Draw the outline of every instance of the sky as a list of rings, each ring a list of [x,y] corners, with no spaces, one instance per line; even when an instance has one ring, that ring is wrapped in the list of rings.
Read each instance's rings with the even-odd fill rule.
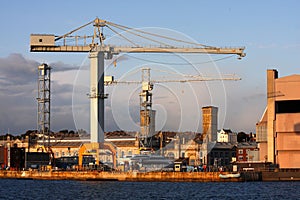
[[[84,53],[34,53],[29,51],[30,34],[34,33],[62,35],[98,17],[115,23],[187,40],[211,46],[224,47],[245,46],[246,57],[240,60],[222,55],[141,55],[131,54],[119,55],[116,68],[107,62],[106,73],[125,80],[140,79],[140,67],[152,67],[152,79],[177,79],[176,74],[183,78],[182,74],[216,76],[223,74],[235,74],[243,79],[239,81],[204,82],[185,84],[158,84],[153,87],[153,108],[157,110],[156,117],[156,130],[193,131],[201,131],[201,107],[211,105],[219,107],[219,120],[218,128],[229,128],[235,131],[255,132],[255,125],[259,120],[266,106],[266,69],[278,69],[280,77],[300,73],[300,59],[299,54],[300,40],[299,1],[251,1],[247,2],[235,1],[157,1],[89,1],[85,2],[53,1],[49,2],[31,1],[13,1],[1,1],[0,23],[1,27],[0,48],[0,135],[9,132],[13,134],[25,133],[29,129],[36,129],[37,114],[37,66],[44,62],[52,66],[52,83],[51,126],[53,131],[65,129],[89,129],[89,101],[86,94],[89,93],[89,64],[88,55]],[[105,131],[118,130],[138,130],[139,114],[139,85],[120,85],[106,88],[109,97],[105,105]],[[106,36],[111,41],[120,41],[109,31]],[[172,63],[182,63],[188,61],[191,65],[175,65]]]

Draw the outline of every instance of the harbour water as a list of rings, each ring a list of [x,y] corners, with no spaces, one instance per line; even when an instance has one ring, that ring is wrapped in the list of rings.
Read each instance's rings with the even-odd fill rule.
[[[144,200],[151,199],[222,199],[294,199],[300,199],[300,195],[299,190],[300,186],[300,182],[213,182],[140,182],[132,182],[92,181],[71,181],[61,180],[57,181],[41,180],[0,179],[0,199],[33,199],[38,200],[53,199],[57,200],[80,199],[140,199]]]

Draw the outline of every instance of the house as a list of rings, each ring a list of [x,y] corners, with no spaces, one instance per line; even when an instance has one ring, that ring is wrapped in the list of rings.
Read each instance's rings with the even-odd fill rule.
[[[235,144],[237,141],[237,134],[232,132],[230,129],[222,129],[217,132],[217,142],[222,142]]]
[[[256,142],[241,142],[243,143],[238,143],[237,146],[236,151],[236,155],[237,161],[259,161],[259,150]]]
[[[226,143],[222,142],[223,143],[217,142],[208,154],[208,162],[207,164],[210,169],[214,169],[215,170],[221,167],[229,169],[231,169],[231,163],[236,160],[236,145],[230,143]]]

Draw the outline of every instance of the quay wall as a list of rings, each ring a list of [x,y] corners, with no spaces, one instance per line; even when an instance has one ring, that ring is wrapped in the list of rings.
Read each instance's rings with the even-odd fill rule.
[[[103,181],[140,181],[179,182],[235,182],[244,181],[242,177],[238,178],[233,178],[223,179],[219,177],[220,172],[109,172],[87,171],[8,171],[2,170],[4,171],[0,171],[0,178],[30,179],[58,180],[70,180]]]
[[[262,172],[262,181],[300,181],[300,171],[288,171],[286,172],[280,171],[278,172]]]

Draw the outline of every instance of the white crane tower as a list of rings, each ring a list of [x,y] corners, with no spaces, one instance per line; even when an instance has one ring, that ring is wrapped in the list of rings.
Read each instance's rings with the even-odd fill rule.
[[[30,52],[69,52],[73,53],[84,52],[88,52],[90,60],[90,125],[91,143],[104,143],[104,100],[107,96],[104,92],[104,59],[112,59],[113,55],[121,53],[179,53],[214,54],[236,54],[240,58],[245,56],[244,47],[234,48],[226,48],[214,47],[192,42],[144,31],[139,29],[135,29],[96,18],[96,19],[65,34],[60,36],[56,36],[52,34],[31,34],[30,39]],[[104,43],[105,39],[103,31],[104,27],[108,29],[119,36],[125,41],[130,42],[131,46],[115,46]],[[137,44],[126,37],[122,34],[117,32],[115,28],[117,29],[158,44],[158,46],[142,46]],[[94,25],[94,30],[92,35],[82,35],[84,36],[73,35],[76,31],[80,30],[90,25]],[[161,42],[162,39],[184,44],[194,47],[180,47]],[[72,40],[72,44],[68,41]],[[96,42],[97,39],[99,43]]]

